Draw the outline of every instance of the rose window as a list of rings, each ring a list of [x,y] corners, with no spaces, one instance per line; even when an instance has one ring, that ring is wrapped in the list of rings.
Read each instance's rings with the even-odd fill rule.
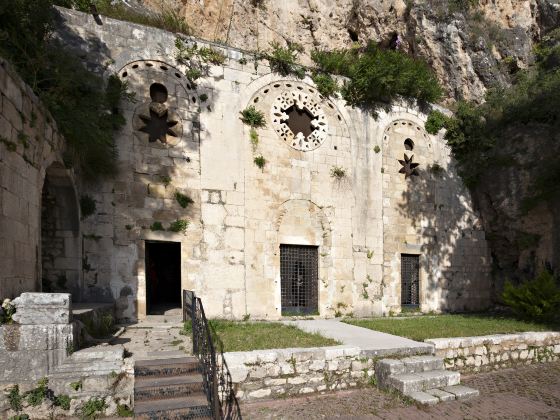
[[[283,92],[275,101],[272,107],[271,116],[274,128],[281,138],[292,147],[298,150],[305,151],[313,150],[320,146],[326,138],[328,129],[325,113],[315,99],[300,91],[292,91],[290,92]]]

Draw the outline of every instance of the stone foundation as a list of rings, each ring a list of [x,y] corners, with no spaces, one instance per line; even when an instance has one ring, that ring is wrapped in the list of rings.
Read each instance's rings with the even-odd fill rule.
[[[491,335],[477,337],[455,338],[442,338],[426,340],[426,342],[435,346],[435,355],[445,358],[445,368],[457,370],[464,372],[475,372],[505,368],[517,365],[556,360],[560,358],[560,332],[527,332],[518,334]]]
[[[279,398],[310,393],[344,389],[364,385],[373,381],[375,359],[370,357],[362,357],[359,348],[342,346],[335,347],[279,349],[244,352],[231,352],[224,355],[232,376],[232,380],[237,391],[237,398],[241,401],[249,401],[267,398]]]
[[[96,414],[115,415],[119,404],[130,407],[133,387],[133,378],[132,367],[127,365],[122,346],[101,346],[77,350],[76,342],[77,329],[71,319],[71,294],[24,293],[13,301],[16,307],[16,312],[13,317],[15,323],[0,325],[0,418],[10,418],[15,415],[25,413],[31,418],[57,418],[69,416],[81,416],[83,405],[98,399],[104,401],[103,408]],[[69,410],[55,406],[51,400],[44,398],[40,404],[34,406],[28,399],[26,393],[37,388],[39,381],[44,378],[48,380],[48,389],[55,397],[66,396],[71,398]],[[22,400],[22,408],[18,413],[11,407],[8,395],[17,386]]]

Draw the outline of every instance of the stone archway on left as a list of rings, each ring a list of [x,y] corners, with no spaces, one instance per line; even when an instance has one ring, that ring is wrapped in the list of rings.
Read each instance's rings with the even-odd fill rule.
[[[77,194],[72,180],[66,168],[60,163],[55,162],[47,168],[42,190],[41,199],[40,271],[42,292],[60,292],[71,293],[73,301],[81,301],[82,293],[81,251],[82,247],[80,232],[80,215]]]

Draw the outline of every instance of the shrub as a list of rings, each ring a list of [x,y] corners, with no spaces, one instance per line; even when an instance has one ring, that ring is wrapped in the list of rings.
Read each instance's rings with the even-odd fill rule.
[[[83,195],[80,199],[80,206],[82,219],[84,219],[94,214],[96,210],[96,203],[94,199],[90,196],[88,195]]]
[[[337,166],[333,166],[331,169],[330,173],[331,177],[338,179],[341,179],[345,177],[346,175],[346,171],[344,168]]]
[[[252,105],[240,112],[241,116],[241,119],[244,124],[248,125],[253,128],[262,128],[266,127],[266,120],[263,112],[258,110]]]
[[[208,95],[204,93],[200,95],[199,96],[199,100],[202,102],[206,102],[208,99]]]
[[[61,395],[55,396],[54,401],[54,405],[60,407],[64,410],[69,410],[70,408],[71,398],[67,395],[63,394]]]
[[[67,143],[68,149],[65,155],[65,163],[71,166],[79,166],[84,176],[92,178],[116,173],[116,150],[114,142],[114,135],[125,123],[119,108],[120,100],[132,98],[126,93],[127,85],[114,75],[106,80],[86,68],[78,56],[74,55],[71,49],[61,45],[58,39],[52,35],[56,24],[53,0],[20,0],[12,2],[2,2],[0,6],[0,27],[2,31],[0,47],[0,54],[12,63],[21,77],[32,89],[50,111]]]
[[[134,415],[134,413],[127,405],[119,404],[117,406],[117,415],[120,417],[133,417]]]
[[[312,76],[312,80],[313,80],[320,94],[326,97],[334,97],[338,96],[339,86],[337,82],[330,74],[326,73],[319,72],[315,72]]]
[[[176,200],[182,208],[186,208],[191,204],[194,202],[190,197],[186,195],[179,192],[176,192],[175,195]]]
[[[428,116],[428,118],[425,124],[425,128],[428,133],[434,135],[438,133],[441,129],[445,127],[447,121],[447,117],[439,111],[432,111]]]
[[[381,150],[379,146],[380,145],[376,145],[373,150],[374,150],[374,151],[377,155]]]
[[[82,417],[87,419],[96,417],[98,413],[100,413],[107,407],[105,403],[104,399],[96,398],[92,398],[85,402],[82,406],[80,410]]]
[[[70,388],[74,390],[75,391],[81,390],[82,388],[82,381],[80,380],[81,381],[72,382],[69,384]]]
[[[339,74],[348,78],[341,88],[342,96],[349,105],[375,109],[380,102],[389,102],[399,96],[414,98],[426,102],[435,102],[442,96],[442,90],[435,75],[426,63],[411,57],[400,51],[387,50],[381,49],[375,42],[369,42],[365,48],[356,48],[331,51],[313,51],[311,57],[321,71],[329,73]]]
[[[539,320],[551,320],[558,317],[558,312],[560,309],[560,288],[552,274],[547,271],[543,271],[535,278],[516,287],[510,282],[506,282],[502,296],[503,302],[514,310],[515,313],[522,317]]]
[[[19,412],[22,408],[22,403],[23,399],[19,391],[19,387],[18,385],[14,385],[13,387],[9,389],[8,396],[7,396],[10,407],[13,411]]]
[[[250,133],[250,139],[253,149],[254,150],[255,150],[259,142],[259,137],[258,133],[253,126],[252,128],[251,126]]]
[[[47,394],[48,386],[48,378],[43,378],[38,381],[37,387],[29,391],[24,395],[29,405],[33,406],[37,406],[41,404],[45,398]]]
[[[150,227],[150,230],[153,231],[161,231],[165,230],[163,227],[162,223],[158,221],[154,221]]]
[[[265,166],[267,161],[266,160],[262,155],[261,155],[254,157],[254,164],[262,170]]]
[[[183,220],[179,219],[173,222],[172,222],[168,230],[169,231],[178,233],[179,232],[185,233],[188,227],[189,223],[187,220]]]
[[[272,71],[278,73],[283,76],[294,75],[299,78],[303,78],[305,75],[305,70],[301,65],[297,63],[298,53],[302,51],[301,45],[294,43],[290,43],[287,48],[282,47],[278,42],[271,42],[270,45],[271,50],[265,55]]]

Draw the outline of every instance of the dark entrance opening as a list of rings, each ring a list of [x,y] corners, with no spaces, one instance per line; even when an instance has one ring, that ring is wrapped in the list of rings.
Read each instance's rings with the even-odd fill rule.
[[[168,310],[181,307],[181,262],[180,243],[174,242],[151,241],[146,243],[146,288],[147,310],[147,314],[163,314]]]
[[[318,314],[318,247],[312,246],[288,245],[280,245],[281,285],[281,293],[282,315]]]
[[[401,305],[409,307],[418,307],[419,303],[419,256],[417,255],[401,254]]]

